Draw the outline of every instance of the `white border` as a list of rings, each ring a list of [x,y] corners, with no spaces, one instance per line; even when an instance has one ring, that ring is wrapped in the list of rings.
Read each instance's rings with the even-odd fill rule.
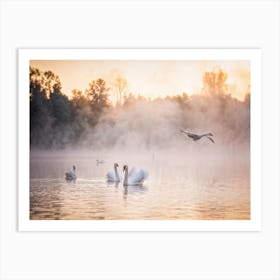
[[[261,49],[18,49],[18,61],[19,81],[18,85],[19,103],[19,117],[18,122],[19,136],[18,147],[19,155],[18,168],[19,172],[18,201],[18,230],[21,231],[261,231],[262,227],[262,114],[262,80]],[[29,219],[29,95],[27,94],[29,89],[29,60],[249,60],[251,67],[251,186],[251,220],[241,220],[211,221],[207,220],[163,221],[126,221],[122,220],[114,221],[108,220],[102,221],[90,220],[82,221],[66,220],[38,221]]]

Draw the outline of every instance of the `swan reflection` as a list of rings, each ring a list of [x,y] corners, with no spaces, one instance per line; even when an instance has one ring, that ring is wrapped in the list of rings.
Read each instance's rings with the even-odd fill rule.
[[[124,188],[123,192],[124,196],[130,195],[143,194],[147,192],[148,190],[148,188],[142,185],[136,185],[134,186],[124,186]]]

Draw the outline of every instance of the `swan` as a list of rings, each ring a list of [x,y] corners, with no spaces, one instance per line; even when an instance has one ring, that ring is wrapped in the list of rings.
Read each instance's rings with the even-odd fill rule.
[[[128,167],[129,166],[125,165],[123,167],[124,174],[124,178],[123,185],[126,186],[133,186],[142,185],[144,181],[148,176],[148,172],[142,169],[141,169],[138,171],[137,171],[133,168],[129,173],[128,171]]]
[[[75,181],[77,179],[76,172],[75,174],[76,168],[74,164],[73,166],[73,171],[71,170],[65,173],[65,177],[66,181]]]
[[[109,171],[106,175],[108,183],[109,182],[120,182],[121,180],[121,179],[118,173],[118,169],[117,168],[119,167],[118,163],[115,163],[114,166],[114,173],[113,171]]]
[[[208,138],[212,143],[216,143],[215,142],[210,136],[215,136],[211,133],[199,134],[192,133],[185,130],[181,130],[183,129],[179,130],[183,133],[184,133],[189,137],[193,139],[195,141],[197,141],[204,137]]]

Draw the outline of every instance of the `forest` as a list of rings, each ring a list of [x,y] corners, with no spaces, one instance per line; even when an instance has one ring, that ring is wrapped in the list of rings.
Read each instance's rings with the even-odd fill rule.
[[[231,95],[227,85],[228,74],[221,69],[205,72],[202,78],[203,86],[199,94],[180,93],[173,95],[151,99],[129,91],[128,81],[124,77],[120,77],[113,83],[109,83],[104,78],[92,79],[85,90],[73,89],[71,93],[62,93],[62,86],[59,76],[51,71],[44,71],[30,66],[30,149],[51,149],[84,148],[107,149],[118,148],[123,146],[149,149],[154,147],[167,149],[182,141],[182,136],[179,132],[181,128],[197,132],[211,132],[215,135],[216,143],[220,145],[249,145],[250,139],[250,92],[249,85],[244,100],[239,100]],[[112,95],[117,102],[112,103]]]

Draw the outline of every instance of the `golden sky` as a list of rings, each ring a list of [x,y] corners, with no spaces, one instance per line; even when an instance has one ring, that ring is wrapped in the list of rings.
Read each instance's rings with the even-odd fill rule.
[[[216,68],[220,68],[228,74],[228,78],[227,82],[232,96],[242,100],[247,91],[250,84],[250,61],[238,61],[234,60],[220,61],[154,61],[132,60],[113,61],[63,60],[32,60],[30,65],[43,71],[50,70],[60,77],[62,85],[62,92],[70,96],[73,89],[79,89],[83,91],[87,88],[89,83],[93,80],[100,78],[105,79],[109,84],[119,75],[127,79],[129,86],[129,92],[143,95],[147,97],[155,98],[159,96],[163,97],[167,95],[180,94],[183,92],[190,94],[200,93],[203,85],[202,81],[205,71],[211,71]]]

